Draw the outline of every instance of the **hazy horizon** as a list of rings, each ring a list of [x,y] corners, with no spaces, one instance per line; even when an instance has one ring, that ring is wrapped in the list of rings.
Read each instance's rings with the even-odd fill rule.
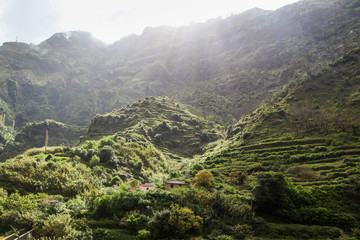
[[[299,0],[287,0],[273,1],[257,0],[249,2],[245,2],[234,0],[217,0],[209,2],[204,0],[197,0],[196,2],[189,0],[156,0],[152,1],[136,0],[128,2],[113,0],[80,0],[76,1],[66,0],[61,1],[53,0],[31,0],[27,1],[19,0],[5,0],[0,2],[0,42],[16,41],[37,44],[45,40],[54,34],[59,32],[80,31],[90,32],[95,38],[106,43],[112,43],[126,36],[133,34],[140,34],[147,27],[154,27],[166,25],[175,27],[188,25],[192,23],[204,22],[210,19],[221,17],[226,17],[232,14],[237,14],[256,7],[268,10],[274,10],[291,3],[297,2]]]

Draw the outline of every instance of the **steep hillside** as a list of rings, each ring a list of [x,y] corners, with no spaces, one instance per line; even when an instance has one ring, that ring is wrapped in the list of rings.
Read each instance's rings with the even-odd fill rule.
[[[221,128],[209,132],[213,125],[188,112],[185,107],[166,97],[150,97],[105,115],[99,115],[94,118],[87,133],[74,148],[63,147],[35,148],[0,164],[0,208],[3,213],[0,217],[0,235],[9,230],[9,226],[34,228],[34,237],[62,237],[75,236],[79,239],[129,239],[146,237],[150,239],[162,239],[172,236],[179,239],[201,238],[206,239],[358,239],[360,223],[359,132],[357,95],[359,86],[360,50],[355,48],[338,61],[316,73],[312,72],[291,82],[265,104],[228,129],[228,137],[209,144],[202,140],[206,135],[210,141]],[[162,189],[168,180],[173,178],[189,182],[194,184],[169,191]],[[347,125],[340,125],[334,116],[338,113],[346,113]],[[142,192],[139,183],[148,183],[159,188]],[[209,149],[204,155],[185,159],[180,156],[192,155],[202,149]],[[307,118],[299,118],[296,109],[307,108]],[[326,120],[326,127],[317,117],[323,112],[327,113],[321,118]],[[314,105],[308,105],[309,98]]]
[[[68,125],[58,122],[51,120],[44,120],[46,121],[28,124],[24,127],[22,131],[15,135],[14,139],[13,139],[5,144],[3,149],[1,149],[0,154],[0,163],[19,154],[30,148],[39,148],[45,146],[46,131],[48,131],[48,146],[57,146],[61,145],[70,147],[79,141],[79,137],[83,135],[86,130],[80,127]]]
[[[268,170],[274,168],[278,170],[282,165],[287,168],[299,163],[307,165],[309,161],[324,163],[329,157],[329,162],[353,162],[352,167],[359,167],[358,156],[360,149],[359,141],[360,137],[360,106],[357,102],[360,88],[360,49],[356,48],[345,55],[340,59],[316,74],[296,80],[290,83],[272,99],[252,113],[242,119],[236,124],[228,129],[228,138],[223,143],[208,151],[205,155],[207,164],[214,167],[218,170],[224,168],[228,171],[218,171],[226,176],[230,171],[239,167],[250,172]],[[330,168],[337,169],[337,164]],[[357,174],[358,169],[350,174]]]
[[[258,107],[261,101],[272,95],[273,91],[282,86],[295,76],[304,74],[308,70],[306,66],[310,65],[311,71],[339,57],[345,52],[359,45],[359,26],[358,1],[301,1],[274,11],[264,11],[260,9],[254,9],[247,12],[224,19],[214,19],[202,24],[197,24],[180,28],[159,27],[146,29],[142,35],[137,37],[133,36],[122,40],[112,46],[113,57],[109,64],[115,61],[113,82],[120,80],[126,82],[126,78],[135,80],[136,88],[150,95],[174,95],[181,101],[197,107],[200,112],[218,120],[232,121],[232,117],[237,118],[249,113]],[[130,46],[130,50],[122,46]]]
[[[220,138],[222,132],[219,126],[217,130],[214,125],[195,115],[190,113],[186,108],[167,97],[150,97],[104,115],[97,115],[92,121],[88,131],[83,140],[97,139],[104,136],[116,134],[119,136],[128,136],[135,133],[143,135],[147,139],[152,142],[157,146],[166,149],[167,151],[187,157],[202,153],[202,147],[211,142]]]
[[[105,113],[124,106],[147,96],[172,96],[178,101],[190,104],[197,113],[222,123],[228,123],[256,109],[263,100],[271,96],[273,92],[284,85],[292,78],[314,70],[359,45],[359,2],[355,0],[310,1],[306,0],[272,11],[266,11],[255,9],[223,19],[214,19],[207,22],[176,28],[166,27],[148,28],[139,36],[134,35],[124,38],[110,46],[106,46],[93,39],[90,34],[82,32],[58,33],[37,46],[20,43],[5,43],[0,49],[0,113],[7,112],[9,124],[15,119],[17,128],[21,128],[27,122],[53,119],[69,124],[84,126],[98,113]]]
[[[356,48],[345,55],[339,60],[317,73],[290,83],[275,97],[258,109],[241,120],[228,131],[228,139],[209,151],[204,156],[204,167],[210,169],[217,179],[224,181],[239,181],[240,185],[255,179],[273,182],[259,192],[264,198],[257,197],[254,189],[256,212],[268,221],[272,222],[275,215],[280,223],[295,223],[316,224],[339,227],[343,229],[354,229],[359,226],[360,220],[359,203],[360,143],[360,105],[357,104],[360,86],[360,49]],[[271,201],[279,197],[267,192],[271,187],[278,187],[280,179],[274,180],[280,176],[290,177],[292,183],[300,189],[306,189],[301,195],[310,197],[312,201],[300,203],[288,196],[299,211],[288,205],[271,205]],[[308,218],[306,211],[310,211],[314,217]],[[282,201],[285,195],[277,199]]]

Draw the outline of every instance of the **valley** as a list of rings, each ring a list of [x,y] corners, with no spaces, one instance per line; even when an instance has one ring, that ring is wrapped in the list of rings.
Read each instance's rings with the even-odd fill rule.
[[[141,35],[131,35],[107,46],[86,32],[57,33],[38,45],[15,42],[3,43],[0,52],[0,237],[21,229],[31,230],[32,238],[78,239],[358,239],[360,235],[360,19],[360,0],[309,1],[305,0],[271,11],[254,9],[238,14],[178,28],[168,27],[146,28]]]

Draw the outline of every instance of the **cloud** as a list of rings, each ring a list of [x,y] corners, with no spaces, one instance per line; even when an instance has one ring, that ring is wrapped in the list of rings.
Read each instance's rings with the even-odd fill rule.
[[[59,10],[60,6],[56,0],[13,0],[3,3],[0,19],[0,26],[2,30],[2,35],[0,40],[7,41],[15,41],[18,36],[19,41],[30,42],[39,42],[48,37],[50,32],[55,32],[59,24]]]

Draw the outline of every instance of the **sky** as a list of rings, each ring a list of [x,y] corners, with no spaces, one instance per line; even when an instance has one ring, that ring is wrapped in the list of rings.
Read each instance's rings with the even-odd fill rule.
[[[199,22],[204,22],[212,18],[222,17],[224,18],[232,14],[240,13],[249,9],[256,7],[268,10],[274,10],[285,5],[299,1],[297,0],[196,0],[83,0],[0,0],[0,43],[8,41],[16,41],[37,44],[47,39],[57,32],[76,31],[80,30],[92,33],[94,37],[106,43],[111,43],[131,34],[141,34],[145,27],[154,27],[163,25],[174,26],[181,26]]]

